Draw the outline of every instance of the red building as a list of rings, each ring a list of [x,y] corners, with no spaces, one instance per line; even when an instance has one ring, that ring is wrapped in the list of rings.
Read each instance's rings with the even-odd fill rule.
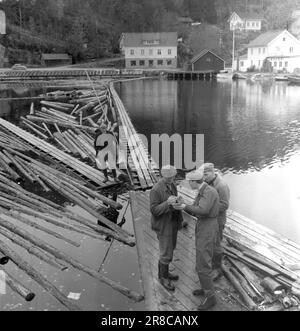
[[[195,56],[194,57],[191,61],[192,69],[192,71],[206,71],[210,70],[216,72],[218,72],[225,69],[225,61],[220,57],[211,51],[206,49],[205,49]]]

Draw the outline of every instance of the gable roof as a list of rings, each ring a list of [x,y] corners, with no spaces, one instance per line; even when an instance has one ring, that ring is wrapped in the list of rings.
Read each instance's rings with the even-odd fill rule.
[[[203,50],[192,58],[191,61],[192,64],[199,60],[202,57],[209,52],[210,53],[217,57],[223,61],[225,62],[226,61],[219,56],[211,51],[207,49],[203,49]]]
[[[249,20],[262,20],[264,19],[262,15],[255,13],[254,13],[236,12],[238,11],[234,12],[242,19]]]
[[[43,53],[42,55],[42,59],[47,60],[67,60],[71,59],[71,56],[67,55],[69,54],[62,53],[64,54],[48,53]]]
[[[144,44],[144,41],[150,41],[159,40],[159,45],[157,46],[177,46],[178,44],[178,33],[176,32],[160,32],[156,33],[124,33],[124,38],[123,43],[124,47],[142,47],[153,46],[154,45],[150,45]]]
[[[248,47],[253,47],[266,46],[277,37],[286,30],[281,30],[279,31],[271,31],[264,33],[260,35],[249,43]]]

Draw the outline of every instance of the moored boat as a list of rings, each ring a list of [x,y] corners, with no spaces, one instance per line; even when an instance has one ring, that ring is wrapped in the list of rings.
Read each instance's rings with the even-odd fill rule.
[[[289,75],[288,77],[288,81],[293,84],[300,84],[300,75]]]

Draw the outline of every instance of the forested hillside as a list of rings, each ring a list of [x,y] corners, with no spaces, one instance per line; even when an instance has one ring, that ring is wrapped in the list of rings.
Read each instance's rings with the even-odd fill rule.
[[[269,29],[286,27],[291,21],[291,14],[293,10],[300,9],[300,0],[163,0],[1,0],[0,7],[6,12],[7,20],[7,35],[1,37],[1,42],[7,49],[10,62],[18,62],[38,63],[39,55],[43,52],[69,52],[75,60],[106,57],[118,52],[118,43],[121,32],[140,31],[178,31],[180,37],[184,37],[184,43],[181,47],[182,54],[192,55],[195,42],[191,37],[195,31],[179,23],[177,18],[181,16],[189,16],[195,21],[206,23],[206,30],[210,25],[213,30],[219,29],[224,36],[223,47],[227,47],[226,32],[228,28],[228,19],[232,10],[250,11],[262,14],[266,20],[265,28]],[[208,33],[208,38],[212,38],[213,33]],[[206,36],[202,35],[201,40]]]

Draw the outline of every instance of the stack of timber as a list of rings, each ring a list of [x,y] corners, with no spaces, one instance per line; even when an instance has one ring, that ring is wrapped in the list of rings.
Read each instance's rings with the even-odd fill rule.
[[[128,165],[133,173],[134,179],[139,182],[141,189],[145,189],[150,188],[156,183],[159,175],[159,169],[157,165],[154,161],[150,156],[143,142],[134,128],[125,108],[124,104],[122,102],[115,89],[113,83],[110,84],[110,89],[113,101],[119,117],[120,127],[120,140],[122,139],[124,143],[123,145],[128,146],[129,152]],[[125,150],[124,153],[128,153]]]
[[[32,266],[25,261],[7,242],[8,241],[23,248],[31,254],[59,270],[64,271],[70,266],[86,273],[92,277],[106,284],[135,301],[143,300],[141,295],[100,274],[96,271],[71,257],[47,242],[35,236],[31,232],[24,229],[24,227],[34,228],[68,245],[78,248],[80,244],[72,239],[72,233],[77,233],[94,240],[102,240],[108,237],[130,246],[135,246],[135,239],[126,231],[101,215],[100,211],[106,206],[121,210],[124,206],[86,187],[84,182],[30,157],[19,151],[1,144],[0,185],[0,260],[2,265],[11,261],[49,292],[67,308],[71,310],[79,310],[79,308],[68,300],[64,294],[60,291]],[[83,216],[70,210],[68,207],[59,205],[47,199],[28,191],[16,183],[17,178],[25,176],[33,181],[37,179],[39,184],[43,183],[42,187],[50,189],[59,193],[69,201],[79,206],[87,212],[90,216]],[[7,274],[6,280],[10,287],[28,301],[33,300],[35,295]],[[60,234],[60,229],[67,230],[68,236]],[[100,221],[103,226],[98,225],[96,221]],[[20,147],[14,140],[13,143]]]
[[[275,307],[279,310],[290,309],[298,309],[300,302],[300,246],[288,239],[281,236],[268,228],[253,221],[233,211],[229,210],[224,234],[226,241],[224,245],[224,250],[226,257],[225,263],[223,265],[223,271],[225,275],[233,285],[240,295],[245,305],[250,309],[271,310]],[[181,185],[178,188],[179,194],[189,203],[193,203],[196,193]],[[194,226],[195,219],[189,215],[185,214],[190,226]]]

